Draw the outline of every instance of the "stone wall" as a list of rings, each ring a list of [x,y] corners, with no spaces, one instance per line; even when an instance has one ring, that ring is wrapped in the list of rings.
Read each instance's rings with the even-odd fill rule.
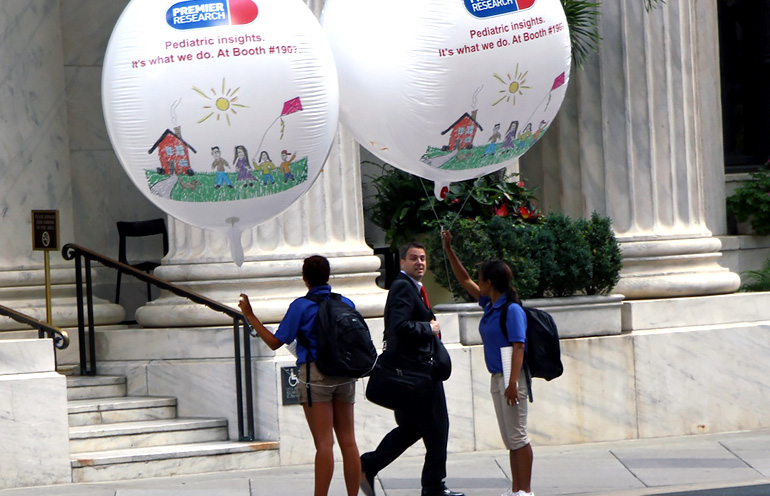
[[[71,472],[69,456],[69,435],[65,377],[55,372],[54,354],[51,339],[5,339],[0,341],[0,431],[2,438],[2,448],[0,452],[0,489],[17,487],[56,484],[71,482]]]
[[[530,433],[535,447],[542,446],[770,428],[767,412],[770,407],[770,323],[762,312],[770,303],[770,294],[756,293],[718,296],[622,302],[600,298],[594,310],[580,297],[573,312],[565,301],[551,307],[561,331],[564,376],[550,382],[535,379],[530,415]],[[169,395],[179,397],[179,413],[186,416],[226,416],[230,422],[231,438],[236,435],[231,329],[224,328],[107,330],[98,334],[99,373],[128,375],[130,394]],[[502,448],[489,392],[489,376],[477,336],[478,316],[466,308],[462,312],[438,313],[446,344],[453,361],[453,374],[445,384],[451,425],[449,449],[453,453]],[[281,464],[312,463],[312,450],[307,450],[309,433],[301,407],[282,403],[281,368],[293,365],[295,359],[283,348],[275,354],[255,339],[254,352],[256,431],[260,440],[279,440]],[[372,450],[394,425],[392,412],[367,402],[364,396],[366,378],[357,383],[356,428],[360,451]],[[368,319],[376,345],[381,346],[382,319]],[[424,450],[419,443],[407,452],[417,456]]]

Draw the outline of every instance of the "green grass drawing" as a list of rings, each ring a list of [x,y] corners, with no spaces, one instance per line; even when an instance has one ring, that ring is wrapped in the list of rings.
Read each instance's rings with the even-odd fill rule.
[[[264,185],[261,172],[257,171],[251,171],[255,178],[250,187],[245,187],[246,182],[237,180],[237,172],[226,173],[234,187],[233,188],[223,185],[216,189],[216,172],[196,172],[193,176],[180,175],[171,192],[171,200],[186,202],[220,202],[255,198],[273,195],[290,189],[308,180],[308,173],[307,156],[292,163],[290,167],[295,179],[285,182],[279,167],[271,173],[276,183]],[[168,178],[170,176],[158,174],[156,170],[146,170],[145,174],[150,187]]]
[[[457,150],[452,152],[443,150],[432,146],[427,147],[422,159],[434,159],[453,154],[455,155],[438,168],[442,170],[467,170],[481,168],[501,163],[517,157],[521,155],[533,145],[536,140],[532,137],[524,139],[516,140],[513,147],[509,148],[504,148],[501,143],[497,143],[496,149],[494,155],[484,155],[488,145],[483,145],[468,149]]]

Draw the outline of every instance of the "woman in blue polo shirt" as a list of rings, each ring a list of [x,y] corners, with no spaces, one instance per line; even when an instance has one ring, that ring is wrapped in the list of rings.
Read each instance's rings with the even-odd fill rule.
[[[522,369],[526,345],[526,316],[521,306],[518,295],[512,284],[512,271],[506,263],[498,260],[488,261],[481,266],[478,284],[473,281],[453,250],[451,243],[452,237],[450,231],[442,231],[442,243],[456,278],[461,285],[483,307],[484,313],[479,325],[487,368],[491,375],[490,389],[502,437],[508,451],[512,478],[512,487],[501,496],[531,496],[531,478],[533,454],[527,432],[527,386],[525,374]],[[505,348],[512,348],[510,375],[505,378],[501,351]],[[505,331],[500,324],[501,312],[506,304],[508,305]]]
[[[355,378],[325,376],[315,366],[317,338],[314,326],[319,304],[305,297],[295,299],[290,305],[275,334],[269,331],[254,314],[247,295],[241,293],[239,304],[242,312],[262,340],[273,350],[296,340],[297,364],[300,368],[299,377],[302,382],[307,377],[309,366],[310,388],[298,387],[298,394],[316,447],[315,466],[315,496],[324,496],[328,493],[334,470],[333,447],[335,433],[342,454],[345,485],[349,496],[358,494],[361,470],[359,453],[355,439],[354,418]],[[308,295],[316,295],[328,299],[332,289],[328,283],[330,273],[329,261],[324,257],[317,255],[304,260],[302,271],[303,279],[308,289]],[[344,302],[355,309],[353,302],[345,297],[341,297]]]

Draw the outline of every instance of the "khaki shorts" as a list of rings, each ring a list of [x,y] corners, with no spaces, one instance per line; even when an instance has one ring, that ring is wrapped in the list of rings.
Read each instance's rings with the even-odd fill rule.
[[[355,403],[355,387],[356,379],[347,377],[341,377],[325,376],[319,371],[314,362],[310,362],[310,379],[312,399],[313,402],[327,402],[336,401],[346,403]],[[299,374],[299,381],[297,388],[299,399],[302,404],[308,403],[308,393],[306,385],[307,377],[307,363],[300,365]]]
[[[528,398],[525,374],[521,373],[518,382],[519,404],[509,405],[505,396],[505,390],[503,374],[492,374],[490,390],[492,397],[501,435],[507,450],[516,450],[522,448],[530,443],[527,433]]]

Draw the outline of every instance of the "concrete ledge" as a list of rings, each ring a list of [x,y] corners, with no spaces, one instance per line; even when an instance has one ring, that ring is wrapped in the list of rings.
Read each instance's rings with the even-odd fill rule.
[[[770,320],[768,312],[770,305],[770,293],[742,293],[697,297],[624,301],[622,313],[622,331],[635,331],[695,326],[733,324],[744,322],[756,322]]]
[[[0,376],[11,374],[25,374],[41,372],[53,372],[55,369],[53,341],[49,339],[14,339],[0,341]]]
[[[624,299],[623,295],[609,295],[607,296],[579,296],[560,298],[529,299],[523,302],[524,306],[540,308],[551,314],[558,327],[561,338],[567,338],[608,335],[614,335],[622,333],[621,322],[621,316],[622,304]],[[459,321],[460,331],[459,341],[466,346],[482,344],[478,329],[478,325],[483,314],[478,304],[473,303],[440,305],[436,307],[436,312],[456,312]]]

